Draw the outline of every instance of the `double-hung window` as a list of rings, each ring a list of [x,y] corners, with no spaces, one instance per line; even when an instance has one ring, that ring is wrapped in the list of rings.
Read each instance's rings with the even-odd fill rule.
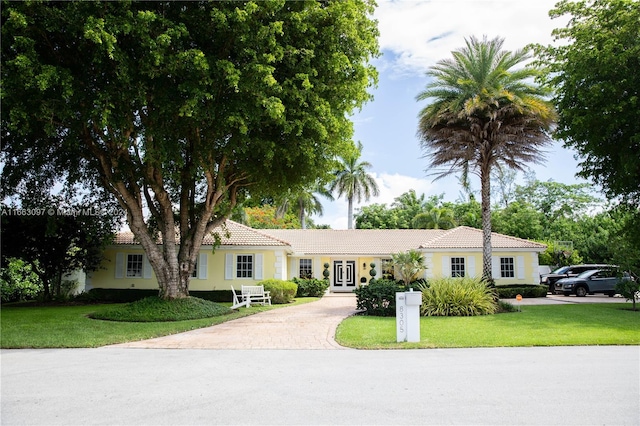
[[[126,273],[126,277],[134,277],[141,278],[143,273],[143,254],[128,254],[127,256]]]
[[[250,254],[243,254],[241,255],[237,255],[236,262],[236,278],[253,278],[254,262],[254,256]]]
[[[300,259],[299,264],[299,278],[304,279],[309,279],[313,278],[313,276],[312,259]]]
[[[451,260],[451,277],[465,277],[465,258],[463,257],[452,257]]]
[[[500,278],[515,278],[514,258],[512,257],[500,257]]]

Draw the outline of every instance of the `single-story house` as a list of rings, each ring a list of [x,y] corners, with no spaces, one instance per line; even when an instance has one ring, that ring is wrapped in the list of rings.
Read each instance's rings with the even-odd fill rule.
[[[205,238],[190,285],[190,291],[228,290],[269,278],[284,279],[312,277],[322,279],[327,268],[331,292],[349,292],[370,279],[370,264],[375,264],[376,278],[394,278],[394,273],[391,261],[391,254],[415,249],[423,253],[425,260],[424,278],[458,276],[480,276],[482,272],[482,230],[463,226],[447,230],[364,230],[298,229],[294,230],[256,229],[228,220],[225,226],[215,231],[221,239],[221,245],[214,248],[215,239],[213,234]],[[106,249],[103,268],[88,274],[85,288],[140,289],[157,289],[157,280],[141,246],[136,243],[131,232],[123,232],[118,234],[113,244]],[[492,274],[497,285],[516,284],[539,284],[538,253],[545,250],[546,245],[495,233],[492,236]]]

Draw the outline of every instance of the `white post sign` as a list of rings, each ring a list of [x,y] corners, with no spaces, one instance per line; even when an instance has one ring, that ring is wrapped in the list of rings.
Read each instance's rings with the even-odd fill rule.
[[[405,292],[396,292],[396,320],[397,342],[405,342],[407,339],[407,328],[406,313]]]

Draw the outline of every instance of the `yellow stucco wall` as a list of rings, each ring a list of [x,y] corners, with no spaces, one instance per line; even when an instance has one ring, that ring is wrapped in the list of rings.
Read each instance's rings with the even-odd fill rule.
[[[206,280],[194,276],[190,281],[190,291],[229,290],[233,285],[237,290],[242,285],[252,285],[263,279],[273,278],[276,274],[278,253],[285,259],[286,253],[267,249],[224,249],[218,248],[214,254],[210,246],[206,246],[201,249],[200,254],[206,254],[207,269]],[[137,277],[130,277],[116,278],[116,259],[117,253],[123,253],[125,261],[128,254],[145,254],[140,246],[123,246],[108,247],[105,252],[105,259],[100,269],[91,273],[87,282],[91,288],[103,288],[124,289],[128,288],[143,289],[157,289],[158,287],[155,275],[151,269],[151,278]],[[235,278],[235,256],[239,254],[262,254],[263,258],[262,272],[262,279],[256,273],[253,278]],[[233,279],[225,279],[226,253],[233,254]]]
[[[237,289],[242,285],[253,284],[263,279],[277,278],[290,279],[299,275],[299,257],[290,256],[283,250],[268,248],[236,248],[226,247],[218,248],[214,254],[211,246],[206,246],[201,249],[201,255],[207,255],[206,280],[196,276],[190,280],[190,291],[230,290],[231,286]],[[141,289],[158,289],[157,282],[151,269],[151,278],[137,277],[116,278],[115,270],[117,253],[123,253],[125,260],[127,254],[144,254],[143,250],[137,245],[125,246],[111,246],[106,250],[103,268],[89,274],[87,281],[88,288]],[[494,270],[497,274],[495,281],[497,285],[518,284],[539,284],[538,265],[538,253],[531,251],[493,251]],[[480,250],[468,250],[466,251],[445,251],[424,253],[426,269],[423,275],[426,279],[450,275],[450,258],[455,257],[464,257],[466,275],[479,277],[482,273],[482,254]],[[333,260],[356,260],[356,285],[360,285],[363,277],[369,282],[370,263],[376,263],[377,279],[381,276],[381,257],[362,256],[342,257],[318,256],[306,256],[312,260],[314,278],[323,279],[324,262],[330,264],[329,272],[333,275]],[[253,254],[255,263],[257,254],[262,254],[262,277],[254,273],[254,278],[236,278],[235,269],[235,256],[241,254]],[[514,260],[514,278],[499,278],[499,258],[511,256]],[[232,255],[233,261],[232,279],[226,279],[226,264],[227,254]]]
[[[538,261],[538,253],[531,251],[500,251],[494,250],[492,257],[493,270],[492,272],[496,285],[519,284],[539,284]],[[459,252],[449,251],[443,252],[425,253],[425,263],[427,266],[426,277],[429,278],[450,276],[450,259],[453,257],[464,257],[465,261],[465,271],[467,276],[471,276],[478,277],[482,276],[482,251],[473,251]],[[500,278],[500,258],[514,258],[514,277],[506,278]]]

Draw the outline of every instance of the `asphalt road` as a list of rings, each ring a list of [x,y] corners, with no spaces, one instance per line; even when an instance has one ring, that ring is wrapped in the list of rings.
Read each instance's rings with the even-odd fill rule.
[[[356,350],[204,350],[139,349],[107,347],[94,349],[1,350],[1,425],[202,425],[225,424],[364,424],[567,425],[640,425],[640,346],[579,347],[460,349],[360,351]]]

